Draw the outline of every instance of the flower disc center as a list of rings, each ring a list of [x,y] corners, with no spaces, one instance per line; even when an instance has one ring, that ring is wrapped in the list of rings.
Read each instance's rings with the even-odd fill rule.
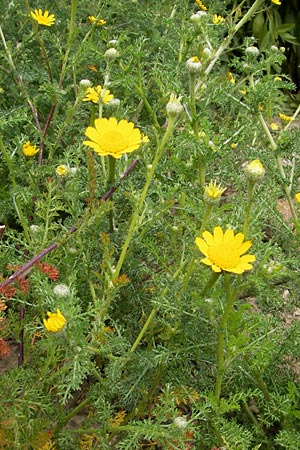
[[[221,243],[223,244],[213,245],[209,248],[208,252],[210,260],[217,266],[222,269],[230,269],[238,266],[240,259],[240,253],[229,243],[225,243]]]
[[[105,152],[112,153],[116,153],[128,147],[128,140],[124,135],[124,134],[116,130],[112,130],[114,131],[108,131],[102,135],[101,142],[101,147]]]

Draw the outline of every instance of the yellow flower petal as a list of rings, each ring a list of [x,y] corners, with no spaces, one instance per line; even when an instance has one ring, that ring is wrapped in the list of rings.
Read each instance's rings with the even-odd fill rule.
[[[222,228],[219,226],[218,226],[214,228],[214,238],[215,244],[220,244],[223,240],[224,236]]]
[[[209,247],[207,243],[202,239],[198,237],[197,237],[195,241],[196,244],[200,251],[206,256],[208,256],[208,249]]]
[[[208,245],[212,245],[214,243],[214,239],[213,235],[209,232],[208,231],[204,231],[202,234],[203,238],[204,238]]]

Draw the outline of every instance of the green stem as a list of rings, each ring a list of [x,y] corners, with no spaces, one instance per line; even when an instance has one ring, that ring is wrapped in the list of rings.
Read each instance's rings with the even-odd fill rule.
[[[136,339],[130,350],[131,353],[135,352],[138,346],[146,332],[148,328],[152,322],[155,316],[159,309],[159,306],[154,306],[151,311],[142,329]],[[162,297],[163,296],[166,294],[167,290],[167,288],[166,287],[162,293]]]
[[[110,155],[108,157],[108,168],[107,187],[107,192],[113,185],[115,180],[116,160],[115,158]],[[111,234],[114,230],[114,212],[112,207],[109,212],[109,228]]]
[[[210,277],[200,294],[200,296],[202,299],[213,286],[217,281],[219,278],[221,274],[221,272],[217,273],[216,272],[212,272]]]
[[[60,72],[59,86],[61,89],[63,81],[68,61],[69,55],[73,41],[74,37],[75,27],[75,23],[77,4],[77,0],[71,0],[71,12],[70,17],[69,32],[66,51],[63,59],[61,73]]]
[[[17,192],[18,191],[17,186],[16,180],[14,174],[13,166],[11,158],[4,145],[1,136],[0,139],[0,149],[3,155],[9,170],[9,173],[14,193],[13,199],[16,211],[20,221],[26,239],[28,244],[31,241],[29,232],[28,223],[23,213],[20,201]]]
[[[245,209],[244,226],[244,228],[243,233],[245,238],[246,238],[248,231],[250,220],[250,213],[253,197],[255,182],[255,181],[248,179],[248,180],[247,201]]]
[[[135,351],[153,320],[156,314],[159,310],[160,306],[155,305],[152,309],[143,327],[135,341],[130,350],[131,353]],[[184,261],[173,275],[172,278],[173,281],[177,279],[179,275],[182,271],[185,265]],[[165,287],[159,296],[159,298],[164,298],[167,293],[169,288]]]
[[[125,260],[126,254],[132,238],[139,226],[139,216],[141,211],[156,168],[159,161],[162,155],[166,145],[173,132],[175,122],[177,118],[169,118],[168,125],[164,135],[161,141],[158,145],[156,153],[151,166],[147,173],[147,178],[143,190],[139,199],[135,210],[132,216],[127,236],[125,241],[122,247],[121,253],[116,267],[114,276],[116,277],[119,276],[122,267]]]
[[[235,299],[235,295],[231,291],[230,283],[229,274],[224,272],[224,282],[227,300],[226,306],[220,321],[218,329],[217,355],[217,375],[215,387],[215,396],[218,404],[220,400],[222,383],[224,371],[224,367],[225,355],[224,357],[225,349],[224,351],[225,343],[225,337],[226,327],[229,315],[232,310],[233,304]]]
[[[58,422],[58,424],[54,427],[53,432],[54,435],[58,433],[72,418],[90,402],[90,400],[91,399],[87,398],[84,400],[73,409],[70,413],[66,415],[64,419]]]
[[[159,130],[160,126],[156,115],[150,104],[147,99],[147,98],[142,88],[136,84],[133,85],[140,96],[147,110],[147,111],[150,115],[155,128]]]
[[[198,127],[196,111],[195,90],[196,84],[196,78],[195,74],[190,74],[189,77],[189,89],[190,105],[192,120],[192,126],[195,137],[196,135],[197,137],[199,132]]]
[[[257,384],[261,390],[267,400],[269,401],[271,400],[271,396],[265,383],[260,373],[260,371],[255,368],[252,368],[249,359],[245,354],[244,356],[244,360],[245,360],[257,383]]]

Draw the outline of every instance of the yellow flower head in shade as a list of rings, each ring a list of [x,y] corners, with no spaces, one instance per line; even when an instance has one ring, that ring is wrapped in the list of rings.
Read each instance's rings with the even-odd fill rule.
[[[294,120],[295,119],[291,116],[288,116],[282,113],[279,113],[279,116],[282,121],[290,122]]]
[[[49,16],[49,11],[46,10],[44,13],[41,9],[35,9],[35,10],[30,12],[31,16],[38,24],[47,26],[51,26],[54,24],[55,20],[55,16],[54,14],[50,14]]]
[[[43,320],[44,325],[47,331],[54,333],[56,333],[62,330],[66,324],[66,320],[64,316],[62,314],[58,308],[55,313],[47,312],[48,318]]]
[[[22,151],[24,155],[24,156],[29,157],[33,157],[37,152],[38,154],[39,150],[36,146],[37,145],[32,145],[31,146],[30,141],[28,141],[24,143],[22,147]]]
[[[260,160],[256,159],[247,164],[244,170],[246,175],[248,179],[253,181],[257,181],[262,178],[265,174],[265,170]]]
[[[227,75],[227,77],[229,81],[231,84],[235,84],[236,81],[233,74],[231,73],[233,72],[228,72]]]
[[[300,192],[296,193],[294,197],[297,202],[300,203]]]
[[[103,103],[106,104],[110,102],[114,97],[113,96],[107,88],[105,91],[103,96],[103,90],[101,86],[102,85],[98,85],[94,87],[88,87],[85,93],[85,97],[81,100],[84,101],[90,101],[94,103],[98,103],[100,98],[102,98]]]
[[[225,234],[221,227],[217,225],[214,229],[213,235],[207,231],[202,232],[203,239],[198,236],[195,241],[196,245],[206,258],[201,259],[201,262],[211,267],[214,272],[219,272],[224,271],[239,274],[252,269],[251,263],[256,259],[254,255],[244,255],[252,245],[251,241],[244,241],[244,233],[239,233],[235,235],[232,229],[225,230]]]
[[[272,3],[276,5],[281,5],[281,1],[279,0],[271,0]]]
[[[203,3],[201,0],[196,0],[196,3],[202,11],[206,11],[207,9],[207,8]]]
[[[213,24],[218,25],[222,24],[226,21],[225,20],[222,16],[215,14],[214,13],[213,18],[212,20]]]
[[[96,24],[96,26],[102,26],[106,24],[106,21],[103,19],[96,19],[93,15],[89,15],[91,16],[88,16],[88,18],[91,24],[97,23]]]
[[[214,181],[210,181],[210,183],[206,186],[205,186],[203,198],[206,203],[211,204],[215,204],[219,203],[220,198],[222,194],[226,191],[226,188],[223,188]]]
[[[269,124],[269,126],[272,131],[278,131],[279,129],[279,125],[277,123],[273,122]]]
[[[121,157],[123,154],[131,152],[139,148],[142,143],[149,140],[147,136],[143,136],[139,129],[134,127],[134,123],[129,122],[125,119],[123,119],[118,122],[116,118],[111,117],[109,118],[99,118],[95,120],[95,126],[86,128],[85,134],[90,140],[82,142],[83,144],[93,148],[93,150],[101,156],[105,156],[109,155],[117,159]]]

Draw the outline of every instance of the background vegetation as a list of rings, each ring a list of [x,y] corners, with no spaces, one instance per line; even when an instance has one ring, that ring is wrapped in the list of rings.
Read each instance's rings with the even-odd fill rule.
[[[0,242],[1,310],[0,449],[160,449],[297,450],[299,446],[299,252],[299,138],[297,93],[299,32],[297,2],[258,0],[254,2],[166,0],[75,2],[1,2],[0,91],[0,221],[4,232]],[[234,305],[222,323],[228,302],[225,275],[210,286],[211,269],[201,263],[195,240],[205,230],[212,231],[217,226],[243,233],[252,242],[251,253],[257,257],[252,271],[228,277]],[[109,161],[84,147],[85,130],[99,115],[132,121],[150,141],[116,161],[115,182],[109,177]],[[116,100],[107,104],[82,101],[86,93],[86,80],[110,90]],[[42,320],[59,309],[67,322],[58,333],[49,332]],[[55,23],[50,27],[39,25],[29,14],[38,7],[55,15]],[[219,202],[209,203],[204,194],[211,179],[226,189]],[[245,167],[252,160],[260,160],[266,172],[260,180],[246,178]],[[28,140],[40,150],[34,157],[26,157],[21,149]],[[112,48],[116,50],[114,59],[105,52]],[[219,339],[224,339],[224,350],[220,353]],[[220,354],[224,366],[220,374]]]

